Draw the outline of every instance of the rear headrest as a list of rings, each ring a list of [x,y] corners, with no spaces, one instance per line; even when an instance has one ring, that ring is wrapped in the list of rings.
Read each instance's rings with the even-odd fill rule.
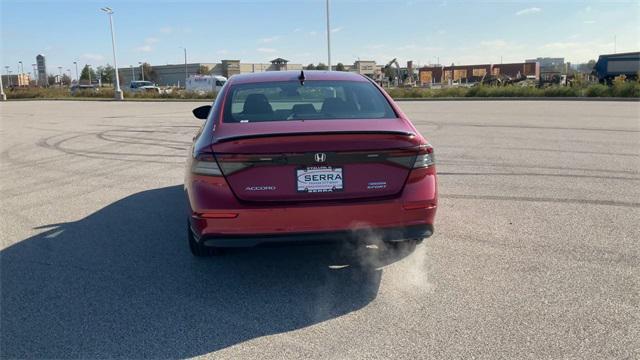
[[[273,112],[272,108],[268,100],[264,94],[249,94],[244,102],[243,111],[244,114],[268,114]]]

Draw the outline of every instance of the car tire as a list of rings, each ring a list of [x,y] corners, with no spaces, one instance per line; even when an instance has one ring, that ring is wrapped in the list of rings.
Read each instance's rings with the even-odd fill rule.
[[[209,257],[219,255],[222,253],[221,249],[206,246],[196,241],[192,231],[188,223],[187,228],[189,248],[193,256],[198,257]]]

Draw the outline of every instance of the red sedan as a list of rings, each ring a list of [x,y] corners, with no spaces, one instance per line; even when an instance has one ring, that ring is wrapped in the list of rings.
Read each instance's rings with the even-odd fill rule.
[[[214,104],[196,108],[193,112],[196,117],[206,120],[195,138],[187,164],[185,188],[189,206],[188,233],[190,249],[195,256],[213,255],[222,247],[252,246],[266,242],[358,239],[364,234],[372,234],[378,239],[395,244],[417,242],[432,235],[437,203],[437,183],[433,149],[384,90],[368,78],[354,73],[310,71],[297,72],[285,71],[232,76],[221,90]]]

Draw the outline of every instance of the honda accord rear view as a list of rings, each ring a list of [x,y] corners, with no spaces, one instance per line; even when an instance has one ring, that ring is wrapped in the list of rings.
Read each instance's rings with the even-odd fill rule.
[[[290,242],[355,239],[363,232],[376,234],[377,238],[387,242],[417,242],[432,235],[437,203],[437,183],[433,149],[389,96],[369,78],[354,73],[309,71],[300,72],[284,71],[232,76],[221,90],[213,105],[196,108],[193,115],[205,120],[194,140],[187,164],[185,186],[189,207],[187,232],[191,251],[196,256],[215,254],[219,248],[250,246],[271,242]]]

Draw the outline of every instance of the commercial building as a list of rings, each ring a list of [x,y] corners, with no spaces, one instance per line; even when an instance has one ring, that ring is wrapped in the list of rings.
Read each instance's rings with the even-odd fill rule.
[[[185,64],[174,64],[151,66],[152,79],[146,79],[154,82],[161,86],[184,86],[185,80],[188,76],[203,73],[214,75],[220,75],[228,78],[236,74],[269,71],[300,70],[303,68],[301,64],[291,64],[287,59],[277,58],[268,63],[241,63],[240,60],[223,60],[219,63],[188,63],[185,70]],[[125,89],[133,79],[137,80],[141,80],[141,68],[138,66],[129,66],[131,67],[118,69],[122,85]]]
[[[567,71],[565,63],[564,58],[539,57],[535,59],[528,59],[524,61],[527,63],[538,63],[540,68],[540,78],[543,80],[549,80],[555,76],[558,76],[562,74],[566,74]]]
[[[419,68],[419,84],[423,86],[440,83],[473,83],[481,81],[487,75],[504,75],[512,78],[531,77],[540,78],[540,68],[538,63],[510,63],[506,64],[490,64],[468,65],[436,66],[430,66]]]
[[[25,87],[31,85],[31,78],[30,74],[26,73],[16,74],[2,75],[2,80],[3,86],[12,87]]]

